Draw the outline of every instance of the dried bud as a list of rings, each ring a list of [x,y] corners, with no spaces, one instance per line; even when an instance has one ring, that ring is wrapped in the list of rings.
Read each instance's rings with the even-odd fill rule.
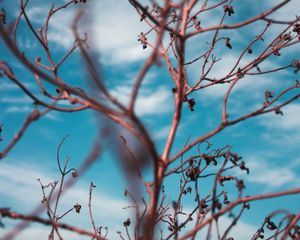
[[[219,176],[218,179],[219,184],[222,186],[224,186],[224,182],[226,181],[230,181],[234,179],[234,177],[232,176]]]
[[[78,173],[77,170],[75,170],[71,173],[73,178],[74,178],[78,177]]]
[[[292,31],[296,33],[297,33],[299,41],[300,39],[300,24],[298,23],[297,22],[294,26],[293,30]]]
[[[128,192],[126,188],[124,191],[124,196],[127,197],[128,196]]]
[[[38,63],[42,62],[41,61],[41,57],[38,57],[34,60]]]
[[[168,228],[169,231],[172,232],[175,230],[173,226],[171,225],[169,225]]]
[[[292,63],[292,67],[294,67],[294,73],[297,74],[299,72],[300,68],[300,60],[294,60]]]
[[[0,14],[0,21],[2,24],[6,24],[6,12],[2,7]]]
[[[81,207],[81,205],[77,203],[75,206],[74,204],[74,206],[76,213],[80,213]]]
[[[232,47],[230,43],[230,39],[231,38],[227,37],[225,39],[225,46],[230,49],[232,49]]]
[[[274,222],[271,221],[267,223],[267,227],[269,230],[273,230],[277,229],[277,227],[274,223]]]
[[[146,14],[143,12],[141,15],[140,22],[141,22],[146,18]]]
[[[235,153],[231,153],[230,151],[231,159],[230,157],[230,161],[237,162],[243,158],[237,155],[239,154]]]
[[[147,47],[147,39],[143,32],[141,32],[141,34],[139,36],[138,41],[140,41],[143,46],[143,49],[146,49]]]
[[[205,199],[201,199],[200,201],[200,205],[202,209],[206,209],[208,206],[208,204],[207,204]]]
[[[192,19],[193,20],[195,29],[199,31],[202,29],[200,25],[202,24],[200,23],[202,22],[198,21],[197,16],[193,16]]]
[[[194,107],[196,103],[194,99],[192,97],[191,99],[187,99],[188,105],[190,110],[193,111],[194,111]]]
[[[1,124],[0,127],[0,142],[3,141],[2,136],[1,136],[3,124]]]
[[[193,181],[195,181],[199,175],[200,174],[200,170],[199,167],[195,167],[187,171],[186,175]]]
[[[250,208],[250,204],[246,202],[246,204],[245,202],[243,206],[244,208],[249,210]]]
[[[267,106],[268,106],[270,102],[270,98],[273,98],[273,92],[272,92],[268,90],[266,91],[265,91],[264,95],[265,101],[264,105]]]
[[[127,220],[123,222],[123,226],[126,227],[130,226],[131,222],[131,221],[128,217]]]
[[[270,216],[269,216],[265,218],[265,223],[267,223],[267,227],[269,230],[273,230],[277,229],[277,227],[273,221],[271,221]]]
[[[232,6],[233,5],[224,5],[223,9],[225,14],[226,13],[229,15],[227,16],[232,16],[230,15],[234,14],[234,10]]]
[[[86,3],[88,1],[86,0],[75,0],[74,2],[75,4],[80,3]]]
[[[240,193],[245,187],[244,182],[243,180],[242,180],[237,180],[236,182],[236,186],[238,189]]]
[[[96,184],[95,186],[93,182],[92,181],[90,185],[92,188],[96,188]]]
[[[242,72],[241,68],[238,68],[237,73],[237,77],[242,78],[244,77],[244,73]]]
[[[268,90],[265,92],[265,97],[268,98],[273,98],[273,92],[272,92]]]
[[[256,236],[258,237],[255,239],[261,238],[259,239],[264,239],[264,230],[265,229],[262,228],[258,229],[257,234]]]
[[[173,9],[172,22],[175,23],[177,22],[179,18],[178,17],[175,9]]]
[[[278,51],[280,50],[278,50],[274,47],[272,50],[274,51],[273,54],[275,56],[281,56],[281,53]],[[274,49],[275,49],[276,50],[274,50]]]
[[[187,188],[183,190],[183,194],[186,195],[187,193],[191,193],[192,192],[192,188],[190,186],[188,187]]]
[[[240,165],[240,169],[243,171],[246,171],[247,173],[248,175],[250,171],[249,172],[249,168],[247,168],[244,161],[242,161]]]
[[[217,199],[216,199],[213,204],[214,204],[215,207],[219,210],[223,209],[222,208],[222,205],[220,201]]]
[[[275,110],[275,114],[280,115],[284,116],[282,115],[284,115],[280,108],[276,108]]]
[[[281,40],[286,41],[291,41],[292,40],[292,36],[291,33],[287,33],[280,36],[280,38]]]
[[[223,202],[226,206],[227,205],[231,202],[228,200],[227,192],[224,192],[224,197]]]
[[[204,158],[205,162],[206,160],[206,165],[209,165],[211,163],[215,166],[217,166],[217,161],[215,156],[211,156],[205,155]]]

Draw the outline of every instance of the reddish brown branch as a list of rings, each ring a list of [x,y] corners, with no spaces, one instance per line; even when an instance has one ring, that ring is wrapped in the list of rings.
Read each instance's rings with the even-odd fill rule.
[[[50,226],[57,228],[59,228],[73,232],[80,235],[88,236],[94,238],[98,240],[105,240],[105,238],[99,236],[94,233],[81,228],[69,225],[64,223],[60,223],[54,222],[50,220],[39,217],[35,215],[28,215],[22,214],[15,212],[13,212],[6,208],[0,208],[0,215],[4,218],[8,218],[16,220],[22,220],[28,222],[32,222],[39,223],[43,225]]]

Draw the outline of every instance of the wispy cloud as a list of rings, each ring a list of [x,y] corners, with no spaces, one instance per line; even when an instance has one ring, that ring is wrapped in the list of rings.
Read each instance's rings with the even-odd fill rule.
[[[95,35],[93,36],[97,47],[102,54],[104,62],[117,63],[131,62],[143,59],[148,55],[148,50],[144,51],[137,40],[139,34],[147,29],[144,22],[139,22],[139,17],[134,8],[126,1],[106,0],[97,2],[93,10],[94,23],[91,30]]]
[[[251,91],[252,93],[250,96],[248,93],[247,97],[256,96],[261,93],[259,90],[266,90],[270,86],[272,86],[272,89],[282,84],[278,81],[282,78],[280,77],[288,75],[286,71],[281,71],[283,72],[278,72],[276,78],[269,76],[246,76],[238,81],[238,82],[233,89],[232,93],[243,93]],[[231,70],[239,57],[240,52],[231,52],[231,54],[225,54],[220,61],[216,63],[215,67],[212,69],[210,77],[218,79],[227,75]],[[208,88],[204,89],[203,93],[206,97],[215,98],[219,98],[224,96],[229,87],[229,84],[219,84]],[[266,60],[260,66],[262,70],[269,70],[278,67],[278,63],[273,63],[272,61]],[[248,56],[244,56],[240,62],[239,66],[243,67],[253,60]]]
[[[162,139],[166,138],[170,130],[170,126],[166,126],[161,128],[160,129],[155,132],[154,132],[153,136],[154,138],[160,140],[158,139]]]
[[[280,146],[283,150],[292,149],[298,149],[298,144],[300,140],[300,107],[297,103],[292,103],[281,109],[284,114],[283,116],[279,116],[274,114],[270,114],[263,116],[259,119],[259,124],[266,128],[267,130],[263,136],[265,141],[276,146]]]
[[[48,37],[48,41],[54,43],[58,46],[67,49],[72,46],[74,41],[74,37],[70,27],[72,22],[74,18],[75,13],[74,8],[70,7],[61,12],[60,12],[52,16],[49,23]],[[45,4],[41,5],[29,6],[27,9],[27,13],[30,19],[36,24],[42,26],[49,11],[50,6]],[[22,44],[26,47],[32,47],[32,45],[27,46],[27,39]]]
[[[293,0],[287,3],[287,4],[271,15],[272,18],[286,21],[290,20],[294,20],[299,13],[299,3],[297,0]],[[274,6],[274,5],[279,3],[281,1],[273,1],[269,0],[269,7]]]
[[[24,95],[25,96],[19,96],[7,97],[9,96],[4,97],[0,97],[0,103],[32,103],[32,99],[31,99],[28,97]]]
[[[293,187],[299,183],[298,176],[296,168],[299,164],[298,159],[283,163],[276,158],[276,150],[273,150],[269,155],[265,152],[264,154],[260,155],[253,156],[245,160],[247,166],[250,170],[250,174],[246,175],[242,172],[236,168],[234,171],[237,176],[241,176],[247,182],[262,185],[266,188],[269,188],[270,191],[276,188],[280,188],[284,186],[289,187]]]
[[[21,114],[28,113],[28,114],[35,108],[31,105],[30,104],[30,100],[27,105],[26,102],[27,101],[21,102],[21,98],[19,99],[15,99],[17,100],[16,102],[12,101],[10,101],[12,99],[7,99],[8,101],[5,102],[10,103],[18,103],[14,105],[6,107],[4,111],[7,114]],[[42,117],[53,121],[60,121],[64,120],[60,117],[58,112],[48,112],[47,114]],[[0,101],[1,103],[1,98]]]
[[[233,239],[240,239],[242,240],[247,239],[251,239],[251,238],[257,230],[257,227],[242,220],[239,220],[231,230],[227,236],[228,237],[233,237]],[[223,216],[218,219],[219,224],[219,228],[221,235],[225,233],[226,229],[229,227],[233,220],[226,216]],[[197,235],[197,239],[205,239],[207,235],[208,226],[207,226],[203,228],[202,228]],[[195,225],[195,218],[194,219],[188,223],[186,227],[182,230],[182,234],[186,233],[187,232],[192,229]],[[213,226],[212,230],[211,231],[211,239],[217,239],[217,234],[215,226]],[[183,221],[185,220],[186,216],[180,215],[180,220]],[[192,208],[184,210],[186,212],[192,212]],[[212,224],[215,225],[215,222]],[[206,217],[210,217],[209,215]]]
[[[156,89],[142,88],[136,101],[135,109],[138,115],[152,115],[166,113],[172,111],[172,106],[171,102],[172,100],[171,91],[165,87],[160,87]],[[116,97],[123,103],[128,103],[130,96],[132,88],[128,85],[124,86],[119,86],[114,89],[111,93]]]
[[[48,227],[43,226],[35,224],[31,224],[30,228],[28,228],[23,231],[15,238],[13,239],[17,240],[21,240],[28,239],[35,240],[48,239],[49,234],[51,229]],[[64,239],[80,240],[85,239],[89,239],[89,238],[81,236],[82,235],[75,234],[69,231],[64,230],[60,230],[61,235],[65,238]],[[12,226],[6,226],[2,231],[1,229],[1,233],[4,237],[5,234],[10,232],[13,229]]]
[[[10,106],[5,109],[5,112],[8,113],[28,113],[33,110],[33,108],[29,106],[25,105],[20,105],[22,106]]]
[[[283,108],[282,110],[284,114],[283,116],[267,115],[261,118],[261,119],[260,123],[264,126],[271,129],[284,130],[300,131],[300,105],[299,105],[295,103],[294,104],[290,104]]]
[[[262,159],[256,159],[256,161],[247,162],[248,165],[250,169],[250,174],[247,178],[246,177],[247,181],[259,184],[263,184],[267,186],[274,187],[279,187],[283,186],[287,184],[293,184],[293,182],[297,179],[297,175],[287,166],[277,166],[273,164],[271,164],[266,161]]]
[[[67,49],[73,45],[74,37],[70,27],[72,24],[77,9],[81,7],[86,7],[85,17],[89,17],[89,22],[88,24],[82,21],[82,29],[87,32],[92,49],[100,51],[102,63],[117,64],[126,63],[140,60],[146,58],[149,53],[147,50],[143,50],[138,41],[138,34],[144,30],[145,30],[145,23],[140,23],[138,15],[132,6],[128,2],[112,1],[106,0],[95,3],[89,3],[84,6],[78,4],[75,9],[74,6],[69,7],[62,12],[54,15],[50,21],[48,33],[48,40],[58,46]],[[37,24],[43,24],[48,12],[48,8],[46,6],[30,6],[27,11],[30,18]],[[22,41],[23,45],[26,46],[26,41]]]
[[[7,82],[1,81],[0,84],[0,90],[1,96],[4,93],[10,93],[12,92],[21,91],[19,87],[15,84],[11,82]],[[30,82],[24,81],[22,82],[26,87],[26,88],[33,91],[35,88],[36,90],[36,85]],[[16,63],[14,63],[14,66],[21,68],[20,64]]]
[[[12,210],[22,211],[22,213],[30,212],[32,208],[39,204],[42,197],[42,193],[39,185],[36,179],[40,178],[44,185],[55,180],[56,180],[56,173],[49,172],[49,169],[45,169],[40,166],[32,164],[28,165],[16,163],[3,163],[2,161],[0,171],[0,193],[2,201],[10,202]],[[101,186],[97,186],[100,188],[95,188],[92,201],[94,212],[94,216],[97,226],[109,226],[109,237],[113,238],[117,237],[116,230],[122,230],[122,223],[131,213],[123,210],[123,207],[128,206],[127,202],[110,196],[104,193],[101,193]],[[65,192],[61,201],[59,208],[60,214],[71,208],[74,204],[79,203],[82,205],[82,210],[80,214],[72,212],[61,221],[92,230],[88,211],[89,183],[84,183],[79,186],[72,188]],[[36,240],[41,239],[42,235],[44,239],[49,233],[50,229],[39,225],[34,225],[34,228],[29,228],[17,239],[31,239]],[[65,231],[64,236],[76,236]],[[7,229],[8,231],[12,226],[10,223]],[[71,239],[83,239],[79,237],[75,238]],[[3,220],[5,225],[6,221],[7,220]]]

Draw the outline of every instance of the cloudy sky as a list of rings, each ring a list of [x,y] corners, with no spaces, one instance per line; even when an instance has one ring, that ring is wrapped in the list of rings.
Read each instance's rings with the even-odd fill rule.
[[[23,213],[29,213],[42,200],[42,193],[37,178],[46,184],[60,178],[56,163],[56,152],[58,144],[65,135],[70,135],[62,148],[62,157],[71,156],[70,167],[78,168],[91,149],[99,124],[96,115],[90,111],[74,113],[60,113],[52,111],[37,122],[33,123],[19,143],[0,164],[0,207],[7,207]],[[73,44],[74,38],[69,27],[78,8],[84,8],[86,13],[82,24],[83,30],[92,33],[88,43],[98,53],[97,58],[105,82],[111,93],[124,103],[128,102],[132,86],[142,64],[150,52],[149,48],[144,50],[137,40],[139,32],[146,32],[148,28],[139,18],[130,4],[124,0],[91,0],[89,4],[72,6],[51,18],[48,37],[54,58],[58,60]],[[243,178],[247,186],[244,194],[249,195],[283,190],[300,186],[300,162],[299,146],[300,136],[300,102],[294,102],[282,110],[285,115],[279,116],[273,113],[249,120],[227,129],[209,140],[217,148],[229,144],[233,146],[233,151],[242,156],[250,170],[250,175],[236,172],[239,178]],[[93,201],[96,225],[108,227],[110,239],[115,239],[117,230],[123,231],[122,222],[130,216],[130,211],[122,209],[130,204],[123,195],[126,185],[126,181],[109,141],[103,141],[101,157],[85,175],[63,196],[59,211],[68,209],[78,202],[84,207],[81,214],[72,213],[63,220],[78,226],[91,229],[87,209],[89,184],[91,180],[95,185]],[[168,133],[173,111],[172,81],[163,63],[161,67],[153,66],[146,76],[137,100],[136,111],[147,127],[156,144],[158,150],[162,151]],[[220,123],[222,97],[227,89],[227,85],[220,85],[192,94],[196,101],[195,112],[190,112],[186,105],[172,153],[176,153],[184,144],[189,137],[193,139],[214,129]],[[262,106],[264,91],[269,90],[276,94],[286,87],[292,85],[299,75],[294,74],[292,69],[287,69],[276,74],[260,76],[245,77],[235,88],[229,102],[229,114],[234,118]],[[3,127],[1,150],[6,146],[21,126],[28,114],[34,107],[31,100],[26,96],[7,78],[0,78],[0,123]],[[215,55],[222,58],[213,69],[211,76],[217,78],[228,73],[241,51],[265,26],[260,22],[238,30],[221,31],[221,36],[231,36],[232,50],[222,47],[216,49]],[[254,203],[231,235],[239,239],[249,239],[267,214],[278,208],[287,208],[292,211],[300,211],[296,203],[300,197],[292,197]],[[65,62],[60,71],[61,76],[69,83],[89,89],[84,68],[79,53],[75,52],[69,60]],[[230,23],[246,19],[259,13],[280,2],[279,0],[261,0],[259,4],[254,5],[252,0],[234,1],[235,15],[226,21]],[[0,39],[0,59],[9,63],[18,78],[33,92],[41,95],[34,78],[8,51]],[[26,27],[22,19],[18,33],[18,45],[31,60],[43,56],[41,48]],[[28,15],[36,28],[42,27],[51,2],[58,6],[63,0],[45,1],[31,0],[28,5]],[[295,46],[292,50],[286,49],[280,58],[272,57],[259,66],[264,70],[282,66],[296,58],[300,50],[299,46]],[[188,41],[186,58],[192,60],[207,48],[205,42],[210,40],[212,35],[208,33]],[[33,224],[16,239],[46,239],[50,229]],[[294,16],[300,14],[297,0],[293,0],[273,16],[281,20],[293,20]],[[0,4],[7,12],[7,22],[13,21],[19,13],[18,0],[1,0]],[[193,82],[198,79],[201,67],[198,63],[187,67],[189,77]],[[199,18],[204,26],[215,25],[218,20],[214,14],[208,13]],[[282,25],[273,25],[264,41],[269,42],[282,29]],[[169,203],[176,197],[173,193],[178,190],[178,182],[168,182]],[[11,229],[15,222],[4,219],[5,228],[0,230],[0,238]],[[242,59],[241,66],[251,60],[256,54],[254,49],[254,56],[248,55]],[[118,128],[115,135],[127,134],[124,130]],[[226,216],[222,221],[223,227],[230,223]],[[192,202],[188,202],[185,209],[192,209]],[[78,239],[63,232],[67,238]],[[218,8],[215,13],[221,12],[223,8]],[[149,36],[150,41],[155,36]]]

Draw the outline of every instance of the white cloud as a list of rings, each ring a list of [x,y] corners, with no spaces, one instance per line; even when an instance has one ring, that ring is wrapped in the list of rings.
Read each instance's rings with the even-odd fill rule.
[[[270,129],[290,130],[299,132],[300,126],[300,105],[295,103],[294,103],[286,106],[287,107],[282,108],[282,110],[284,114],[283,116],[277,116],[274,114],[269,114],[262,117],[260,123]]]
[[[257,227],[248,223],[244,221],[241,220],[237,222],[237,223],[232,229],[227,236],[229,237],[230,236],[234,238],[234,239],[238,239],[242,240],[251,239],[251,238],[257,230]],[[233,220],[227,217],[223,217],[221,218],[220,219],[220,228],[221,232],[224,232],[229,225],[230,225],[232,221]]]
[[[49,170],[39,167],[34,164],[27,165],[14,162],[15,163],[6,163],[2,162],[0,170],[0,190],[1,200],[9,199],[11,209],[13,210],[22,211],[22,213],[30,212],[32,208],[39,204],[42,198],[42,194],[40,186],[36,179],[39,177],[44,185],[55,180],[58,180],[53,173],[49,172]],[[97,186],[100,188],[95,188],[93,194],[92,203],[94,212],[93,215],[97,226],[109,226],[109,238],[117,237],[116,230],[123,230],[122,223],[131,213],[122,209],[129,204],[124,200],[120,200],[101,192],[101,186]],[[61,220],[72,225],[87,229],[92,229],[88,212],[89,182],[82,185],[74,187],[64,192],[64,194],[59,205],[59,214],[61,214],[77,203],[82,204],[82,210],[80,214],[72,212]],[[40,225],[34,225],[34,228],[29,227],[17,238],[18,240],[25,239],[39,240],[44,238],[49,234],[50,228],[44,227]],[[72,239],[83,239],[65,230],[63,236],[72,236]],[[3,219],[4,224],[8,223],[11,223],[11,221]],[[11,224],[8,225],[7,231],[12,227]],[[85,184],[86,188],[82,186]],[[7,159],[11,161],[12,159]]]
[[[288,151],[293,149],[295,150],[299,149],[300,133],[300,105],[296,103],[292,103],[281,109],[284,114],[283,116],[272,113],[261,116],[258,121],[259,124],[266,128],[265,132],[262,136],[266,142],[282,149],[281,151]]]
[[[30,228],[28,228],[23,231],[15,238],[13,239],[17,240],[21,240],[28,239],[35,240],[48,239],[49,234],[52,228],[39,225],[33,224],[35,225],[31,225]],[[69,231],[63,230],[58,231],[60,232],[64,239],[80,240],[85,239],[89,239],[88,237],[84,237],[81,235],[75,234]],[[5,234],[10,232],[13,228],[11,227],[5,227],[5,229],[1,230],[2,235],[4,236]]]
[[[63,120],[60,116],[58,112],[55,112],[51,111],[53,112],[48,112],[44,117],[50,120],[57,121],[63,121]]]
[[[0,90],[2,95],[2,92],[5,93],[17,91],[20,91],[20,87],[19,87],[15,84],[11,82],[5,82],[1,81],[0,84]],[[28,88],[28,89],[33,91],[36,87],[36,85],[32,83],[23,81],[22,83]],[[20,64],[14,63],[15,66],[19,68],[21,68]]]
[[[102,63],[116,64],[132,62],[146,58],[149,53],[148,49],[143,50],[138,40],[138,34],[147,28],[146,23],[140,23],[138,14],[128,1],[112,1],[106,0],[93,3],[88,3],[83,5],[78,4],[75,8],[71,6],[55,14],[50,21],[48,33],[48,40],[58,46],[68,49],[73,45],[74,39],[73,34],[70,28],[72,24],[77,9],[84,8],[86,12],[81,24],[81,32],[88,32],[89,44],[93,50],[93,47],[100,51],[101,59]],[[45,5],[38,6],[29,6],[27,10],[29,18],[36,23],[42,26],[44,19],[47,15],[49,8]],[[22,41],[22,45],[27,46],[26,41]],[[83,20],[87,17],[87,21]]]
[[[248,182],[263,185],[271,190],[275,188],[279,188],[285,186],[290,186],[288,187],[294,186],[298,181],[298,177],[295,171],[295,166],[300,165],[293,161],[284,163],[284,166],[280,161],[276,163],[276,157],[272,156],[272,154],[276,156],[276,152],[274,150],[270,156],[263,157],[259,155],[257,156],[253,156],[246,160],[246,165],[250,170],[250,174],[246,175],[238,169],[235,169],[234,171],[236,175],[241,176]]]
[[[22,98],[18,99],[17,97],[15,100],[17,101],[13,101],[14,99],[12,99],[8,98],[10,99],[5,99],[4,103],[17,103],[17,105],[13,106],[9,106],[5,108],[4,112],[8,114],[19,114],[26,113],[28,114],[34,109],[32,105],[30,105],[31,100],[30,102],[29,100],[27,105],[26,106],[26,101],[21,102]],[[58,112],[49,111],[46,115],[43,115],[42,118],[44,118],[55,121],[62,121],[62,118],[60,117]],[[0,102],[2,102],[1,100],[0,98]],[[11,99],[12,101],[10,101]],[[23,104],[24,102],[25,104]]]
[[[148,49],[143,50],[138,40],[138,34],[148,28],[144,22],[139,22],[139,17],[134,8],[126,1],[106,0],[97,2],[94,6],[93,12],[94,22],[91,32],[95,33],[94,38],[96,45],[103,57],[104,62],[115,63],[120,63],[136,61],[146,58],[148,54]]]
[[[254,234],[257,230],[257,227],[242,220],[239,220],[233,227],[227,236],[228,237],[232,237],[235,239],[243,240],[250,239]],[[228,228],[232,221],[232,219],[231,219],[225,215],[223,215],[223,216],[219,218],[219,226],[221,237],[225,232],[227,228]],[[183,235],[193,228],[195,226],[195,222],[196,216],[195,218],[194,216],[193,221],[189,222],[185,228],[182,231],[181,235]],[[197,239],[205,239],[207,234],[208,226],[205,226],[207,227],[202,228],[197,235]],[[211,239],[217,239],[217,235],[215,226],[215,222],[213,222],[213,225],[211,233]],[[186,217],[181,215],[181,221],[184,221]],[[192,212],[192,210],[185,210],[185,212]]]
[[[247,178],[246,177],[247,181],[260,184],[264,184],[271,187],[280,187],[287,184],[292,184],[297,178],[296,174],[289,167],[285,166],[277,166],[273,163],[272,165],[261,159],[257,159],[254,163],[254,161],[247,162],[247,164],[250,169],[250,174]]]
[[[48,41],[56,44],[66,49],[70,48],[73,44],[74,40],[73,34],[70,27],[72,22],[74,18],[75,13],[74,8],[70,7],[62,10],[51,17],[49,24],[48,37]],[[27,6],[27,12],[29,19],[41,27],[44,25],[45,19],[48,14],[50,7],[49,5],[41,4],[40,5],[36,4],[35,6]],[[32,47],[32,45],[28,45],[28,40],[25,40],[21,43],[26,47]]]
[[[0,102],[3,103],[32,103],[33,100],[28,97],[25,94],[24,96],[20,96],[6,97],[0,97]]]
[[[157,89],[151,89],[147,88],[147,89],[142,88],[140,92],[136,101],[135,111],[139,115],[148,115],[159,114],[168,112],[172,110],[172,102],[173,100],[170,89],[169,91],[166,87],[160,87]],[[127,104],[129,100],[132,88],[128,86],[118,86],[110,93],[119,99],[120,102]]]
[[[143,115],[157,114],[164,113],[168,112],[172,110],[172,104],[173,99],[168,89],[162,87],[158,89],[153,93],[142,95],[137,99],[136,110],[138,114]]]
[[[29,106],[25,105],[21,105],[23,106],[11,106],[6,108],[5,111],[7,113],[28,113],[33,110],[33,108]]]
[[[156,139],[162,139],[166,138],[170,130],[170,126],[166,126],[161,128],[155,132],[154,133],[153,137]]]
[[[231,92],[238,92],[249,93],[251,90],[252,94],[251,95],[247,94],[247,96],[254,96],[258,93],[261,93],[257,90],[266,90],[267,87],[272,86],[272,89],[279,85],[280,77],[284,76],[288,73],[286,71],[282,71],[277,73],[277,77],[265,75],[259,76],[252,76],[248,75],[240,79]],[[213,74],[209,77],[219,79],[227,75],[233,67],[239,57],[240,52],[232,52],[231,54],[227,54],[223,55],[221,61],[217,62],[211,72]],[[230,85],[231,84],[219,84],[203,89],[203,94],[208,97],[218,98],[223,97]],[[274,63],[274,62],[270,60],[266,60],[259,66],[263,70],[268,70],[273,69],[279,67],[278,63]],[[239,66],[243,67],[254,59],[248,56],[244,56],[240,62]]]
[[[284,21],[293,20],[297,17],[295,16],[299,16],[299,3],[297,0],[293,0],[287,3],[287,4],[277,11],[271,15],[272,18],[282,20]],[[269,5],[270,7],[281,2],[283,2],[279,0],[269,0]]]

